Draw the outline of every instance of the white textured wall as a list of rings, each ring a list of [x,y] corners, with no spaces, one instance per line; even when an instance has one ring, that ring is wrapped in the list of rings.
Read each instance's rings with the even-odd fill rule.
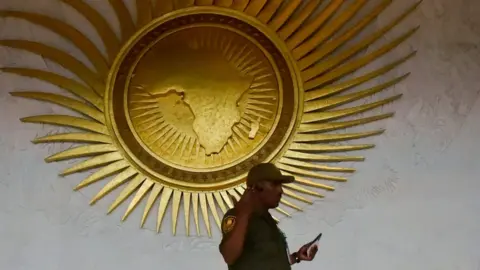
[[[337,270],[367,269],[480,270],[480,61],[480,0],[425,0],[417,12],[380,42],[384,42],[412,26],[421,25],[419,32],[410,40],[374,66],[378,66],[417,48],[419,55],[389,76],[411,71],[413,75],[389,92],[405,94],[401,101],[383,108],[397,111],[395,118],[376,124],[387,128],[386,134],[367,140],[376,143],[376,149],[362,152],[367,156],[367,161],[354,165],[359,170],[348,182],[337,186],[337,191],[306,209],[305,213],[296,213],[293,219],[283,220],[281,226],[288,235],[291,248],[296,248],[320,231],[325,232],[316,262],[299,264],[295,269],[322,269]],[[33,145],[29,143],[33,137],[58,129],[39,125],[20,124],[19,117],[64,111],[58,108],[37,102],[11,97],[8,92],[18,89],[58,91],[55,87],[35,80],[0,73],[0,269],[56,270],[113,269],[226,269],[216,248],[220,238],[171,237],[168,229],[158,236],[152,231],[153,220],[142,230],[138,228],[140,211],[135,212],[126,223],[119,222],[125,205],[109,216],[104,215],[113,196],[109,196],[93,207],[87,205],[99,185],[77,192],[71,191],[82,176],[77,175],[62,179],[56,175],[66,164],[45,164],[42,160],[46,155],[69,145]],[[33,10],[54,16],[75,25],[99,44],[99,39],[83,18],[54,0],[1,0],[0,7]],[[53,34],[22,21],[0,19],[0,38],[24,38],[44,41],[82,57],[78,50]],[[41,68],[67,74],[63,69],[35,55],[0,47],[0,66],[24,66]],[[413,0],[397,0],[376,22],[375,29],[384,24]],[[105,1],[89,1],[117,25],[115,17]]]

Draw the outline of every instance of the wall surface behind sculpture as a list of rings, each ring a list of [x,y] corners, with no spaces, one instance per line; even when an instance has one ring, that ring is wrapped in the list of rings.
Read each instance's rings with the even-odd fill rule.
[[[369,269],[480,270],[480,180],[480,15],[480,0],[425,0],[417,11],[391,33],[382,38],[381,43],[391,39],[415,25],[422,25],[417,34],[378,63],[377,67],[414,49],[418,50],[418,55],[395,71],[396,75],[412,71],[412,75],[389,92],[405,94],[399,102],[383,107],[383,111],[396,111],[395,117],[377,124],[387,129],[386,134],[364,141],[376,143],[376,149],[362,152],[368,160],[354,165],[358,170],[347,183],[337,184],[337,190],[290,219],[282,220],[281,226],[288,236],[291,249],[296,248],[322,230],[324,234],[317,259],[312,263],[303,263],[294,269],[329,269],[334,270]],[[56,92],[61,91],[49,84],[0,72],[0,240],[0,269],[50,270],[111,269],[226,269],[218,252],[219,234],[212,237],[172,237],[168,228],[158,235],[152,230],[154,221],[150,219],[146,229],[138,229],[139,213],[135,212],[125,223],[120,222],[122,210],[105,216],[112,196],[90,207],[87,203],[98,190],[98,185],[78,192],[71,191],[83,175],[76,175],[62,179],[56,174],[67,165],[63,163],[44,164],[43,157],[69,145],[31,145],[30,140],[51,131],[52,127],[19,123],[19,118],[32,115],[65,112],[58,107],[33,101],[11,97],[8,93],[21,88]],[[0,9],[19,9],[39,12],[53,16],[78,27],[99,45],[100,39],[82,17],[55,0],[2,0]],[[42,41],[63,49],[86,61],[83,55],[73,46],[50,32],[22,21],[11,19],[0,19],[0,39],[19,38]],[[68,75],[65,70],[38,56],[21,51],[0,47],[0,66],[36,67]],[[377,20],[375,28],[380,28],[414,0],[397,1]],[[112,22],[118,24],[106,1],[88,1]]]

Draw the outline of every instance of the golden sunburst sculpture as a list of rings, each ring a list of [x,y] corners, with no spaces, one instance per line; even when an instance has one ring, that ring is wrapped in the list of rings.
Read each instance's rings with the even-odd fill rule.
[[[84,131],[50,135],[35,139],[34,143],[75,142],[83,145],[46,157],[47,162],[88,157],[60,174],[67,175],[95,168],[99,169],[84,179],[76,190],[110,176],[114,176],[92,200],[92,204],[120,186],[125,186],[110,208],[109,213],[133,195],[123,219],[127,217],[144,198],[146,205],[141,222],[142,227],[154,204],[159,203],[156,228],[159,232],[167,209],[171,208],[172,233],[176,234],[177,222],[182,202],[187,235],[190,231],[190,218],[192,214],[197,232],[200,236],[200,212],[209,236],[211,232],[210,216],[220,228],[220,213],[232,207],[232,197],[238,199],[245,188],[244,180],[249,169],[258,162],[274,162],[284,173],[296,176],[296,182],[285,186],[284,193],[290,199],[282,199],[282,205],[301,210],[291,199],[312,204],[309,196],[323,197],[317,189],[334,190],[332,186],[323,184],[318,180],[347,181],[327,172],[354,172],[351,168],[327,166],[323,163],[364,160],[358,156],[339,156],[326,153],[368,149],[374,145],[339,145],[335,143],[381,134],[383,130],[355,133],[328,133],[390,117],[390,113],[344,121],[337,120],[371,110],[398,99],[399,94],[372,103],[344,108],[337,107],[381,92],[405,78],[407,74],[373,87],[345,94],[340,94],[386,73],[413,56],[414,52],[379,69],[354,77],[346,77],[387,53],[412,35],[417,28],[412,29],[368,54],[358,54],[388,32],[417,7],[419,3],[410,7],[384,27],[352,45],[345,46],[388,7],[391,1],[381,1],[351,26],[346,25],[366,4],[367,0],[344,1],[260,0],[156,0],[136,0],[136,23],[122,0],[109,1],[119,19],[122,38],[117,37],[105,18],[89,5],[79,0],[61,0],[82,14],[94,26],[106,48],[106,56],[85,35],[66,23],[40,14],[8,10],[0,11],[0,16],[23,19],[44,27],[69,40],[81,50],[93,65],[93,70],[68,53],[41,43],[24,40],[1,40],[0,45],[32,52],[54,61],[75,74],[83,83],[49,72],[35,69],[3,67],[2,71],[36,78],[58,86],[76,95],[79,99],[43,92],[13,92],[11,95],[55,103],[80,113],[85,117],[62,115],[40,115],[24,118],[24,122],[74,127]],[[291,215],[279,206],[278,211],[287,216]]]

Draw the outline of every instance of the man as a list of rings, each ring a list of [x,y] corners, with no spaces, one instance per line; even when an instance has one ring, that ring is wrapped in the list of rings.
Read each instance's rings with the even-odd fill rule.
[[[255,166],[249,171],[247,178],[247,188],[238,203],[226,213],[222,221],[222,228],[223,238],[220,245],[220,251],[230,270],[291,270],[291,265],[303,261],[310,261],[314,258],[317,251],[316,245],[308,255],[308,244],[302,247],[296,252],[289,254],[286,238],[280,230],[268,210],[278,206],[283,192],[282,184],[294,182],[294,177],[283,175],[277,167],[270,163],[263,163]]]

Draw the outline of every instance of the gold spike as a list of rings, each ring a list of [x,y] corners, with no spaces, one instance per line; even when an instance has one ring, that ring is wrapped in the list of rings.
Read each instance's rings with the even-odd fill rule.
[[[190,234],[190,205],[191,193],[187,192],[185,192],[183,193],[184,201],[184,215],[186,231],[186,235],[189,236]]]
[[[335,152],[354,151],[367,149],[372,148],[375,146],[373,144],[355,145],[341,145],[321,144],[317,144],[297,143],[292,143],[289,148],[291,150],[309,151],[316,152]]]
[[[368,64],[376,59],[381,56],[387,53],[393,49],[407,39],[417,31],[419,27],[416,27],[386,45],[375,51],[369,54],[354,60],[344,65],[334,69],[323,76],[309,81],[305,85],[305,89],[310,89],[318,87],[335,80],[352,72]]]
[[[176,235],[176,231],[178,218],[179,209],[182,195],[182,192],[178,190],[174,190],[173,192],[172,207],[172,229],[173,235]]]
[[[318,15],[313,19],[308,24],[304,26],[291,37],[287,42],[287,46],[292,50],[301,44],[312,34],[326,22],[335,12],[343,3],[346,0],[331,0],[325,9]]]
[[[240,11],[244,11],[248,4],[250,0],[233,0],[233,4],[232,4],[231,8]],[[252,0],[254,1],[256,0]]]
[[[124,160],[120,160],[120,161],[115,162],[104,167],[100,169],[86,178],[80,183],[76,186],[74,190],[78,190],[93,183],[105,178],[118,172],[119,171],[124,169],[130,165]]]
[[[223,7],[229,7],[233,4],[233,0],[215,0],[215,5]]]
[[[200,205],[201,210],[204,221],[207,231],[209,237],[211,237],[211,229],[207,204],[206,197],[205,193],[199,193],[199,197]]]
[[[269,0],[266,5],[257,17],[257,19],[265,24],[267,24],[271,19],[283,2],[283,0]]]
[[[286,173],[284,174],[291,175],[297,177],[297,175],[301,175],[313,177],[317,179],[321,179],[331,181],[344,182],[348,180],[344,177],[341,177],[324,174],[319,173],[314,171],[307,170],[283,164],[279,164],[279,169],[280,169]]]
[[[380,4],[370,13],[357,23],[350,29],[348,31],[337,38],[333,39],[317,49],[307,56],[298,62],[299,67],[302,71],[316,62],[321,60],[346,42],[354,37],[362,30],[374,20],[387,6],[389,6],[392,0],[385,0]]]
[[[229,195],[233,197],[236,201],[237,202],[239,201],[241,197],[239,195],[234,189],[230,190],[227,191]]]
[[[130,196],[144,181],[145,180],[145,176],[138,174],[135,178],[130,181],[129,183],[122,191],[111,205],[107,213],[110,214],[114,210]]]
[[[353,161],[364,161],[364,157],[360,156],[338,156],[322,155],[310,153],[299,152],[297,151],[287,150],[287,152],[283,156],[298,159],[327,162],[334,162]]]
[[[295,11],[297,8],[302,2],[302,0],[292,0],[285,4],[287,5],[279,11],[268,24],[268,25],[273,31],[277,32],[279,28],[283,26],[283,25],[290,17]]]
[[[323,171],[332,172],[336,172],[351,173],[355,172],[355,169],[353,168],[336,167],[321,165],[321,164],[297,160],[284,157],[282,157],[279,161],[279,163],[283,163],[283,164],[312,169]]]
[[[387,88],[396,84],[404,79],[409,76],[410,73],[408,73],[402,76],[401,76],[382,84],[362,91],[358,91],[354,93],[346,95],[340,96],[336,96],[319,100],[310,101],[306,102],[304,112],[308,112],[312,111],[321,110],[325,111],[325,110],[358,100],[365,97],[371,96],[386,89]]]
[[[220,193],[223,199],[226,203],[229,208],[230,209],[234,207],[232,202],[227,192],[223,191],[220,192]]]
[[[72,116],[62,115],[37,115],[39,116],[26,117],[21,119],[22,122],[31,123],[37,123],[48,124],[73,127],[77,128],[91,131],[107,135],[109,134],[106,126],[93,121],[82,118]]]
[[[385,114],[377,115],[375,116],[362,118],[355,120],[348,121],[342,122],[331,122],[316,124],[301,124],[297,130],[298,133],[305,133],[314,132],[316,133],[332,131],[342,129],[359,125],[362,125],[376,121],[381,120],[392,117],[395,113],[387,113]]]
[[[283,209],[279,207],[276,207],[275,210],[288,217],[292,217],[291,216],[288,212]]]
[[[131,36],[134,32],[134,26],[132,18],[128,9],[123,1],[111,0],[109,0],[110,5],[112,6],[115,12],[119,22],[122,35],[122,40],[125,41],[131,37]]]
[[[303,211],[300,207],[292,203],[287,200],[283,199],[281,199],[281,203],[286,205],[298,211]]]
[[[125,221],[131,213],[138,205],[153,185],[155,183],[149,179],[145,179],[143,183],[139,190],[136,193],[134,197],[130,203],[125,213],[122,218],[122,221]]]
[[[59,134],[49,135],[32,140],[32,143],[48,143],[63,142],[86,143],[112,143],[111,137],[106,135],[101,134],[89,133],[65,133]]]
[[[134,169],[130,167],[120,173],[112,180],[103,187],[100,192],[97,193],[94,198],[90,201],[90,205],[92,205],[109,193],[121,185],[128,181],[131,177],[132,177],[139,173]]]
[[[123,159],[123,156],[118,152],[112,152],[114,153],[109,153],[94,157],[86,160],[82,162],[78,163],[71,167],[63,171],[60,175],[63,176],[83,171],[97,167],[105,164],[114,162]]]
[[[227,211],[227,208],[226,207],[223,199],[222,196],[219,192],[215,192],[214,195],[215,198],[217,203],[222,211],[224,215]]]
[[[192,200],[193,208],[194,220],[196,227],[196,232],[198,237],[200,234],[200,229],[199,224],[200,226],[199,219],[198,204],[199,204],[198,200],[199,194],[197,193],[192,193]]]
[[[151,0],[136,0],[137,16],[137,21],[136,23],[137,29],[142,27],[148,23],[152,20],[152,7]]]
[[[80,101],[61,95],[54,94],[42,92],[24,91],[19,92],[12,92],[10,93],[12,96],[33,99],[41,101],[44,101],[59,105],[81,113],[94,119],[101,123],[105,123],[104,114],[100,111]]]
[[[309,195],[321,198],[324,198],[324,196],[319,193],[302,187],[296,184],[291,183],[289,184],[284,184],[285,187],[296,191],[299,192]],[[334,189],[332,188],[331,190],[333,191]]]
[[[371,110],[380,106],[382,106],[398,99],[403,95],[401,94],[391,97],[375,102],[351,108],[336,110],[332,110],[324,113],[320,112],[305,113],[302,119],[302,123],[309,123],[323,121],[329,121],[360,113]]]
[[[353,3],[341,14],[333,19],[328,25],[324,27],[316,33],[310,38],[292,51],[293,55],[297,61],[319,46],[323,42],[329,38],[348,21],[363,7],[367,0],[358,0]]]
[[[154,6],[153,13],[154,17],[159,17],[170,12],[174,10],[174,6],[173,4],[174,0],[158,0],[154,1],[155,5]]]
[[[158,211],[157,221],[156,228],[158,234],[160,231],[161,225],[169,203],[173,190],[167,187],[164,187],[163,191],[160,197],[160,201]]]
[[[406,56],[388,65],[374,71],[366,74],[362,76],[357,77],[339,84],[333,85],[318,89],[314,89],[305,93],[305,101],[308,101],[320,98],[339,93],[361,84],[377,77],[384,74],[389,71],[408,60],[416,54],[416,52],[412,52]]]
[[[286,196],[290,197],[303,202],[309,204],[313,204],[313,202],[305,197],[301,196],[290,190],[286,189],[284,189],[283,192]]]
[[[176,0],[174,3],[174,8],[177,9],[185,8],[190,7],[195,5],[195,0]]]
[[[206,196],[208,204],[213,215],[215,221],[219,229],[221,229],[221,220],[218,214],[215,202],[212,193],[207,193]]]
[[[297,134],[294,138],[294,142],[334,142],[358,139],[381,134],[386,130],[383,129],[367,132],[356,133],[334,134]]]
[[[331,186],[319,183],[313,181],[302,177],[296,176],[295,177],[295,182],[300,184],[316,188],[318,188],[330,191],[334,191],[336,189],[332,186]],[[347,180],[345,177],[343,182],[346,182]]]
[[[53,73],[40,70],[25,68],[0,68],[0,71],[33,78],[47,82],[55,85],[59,87],[67,90],[76,95],[89,102],[96,107],[101,111],[103,111],[103,99],[98,95],[94,92],[74,80]]]
[[[46,162],[55,162],[64,160],[77,158],[84,157],[101,154],[112,152],[114,152],[118,150],[116,146],[109,144],[96,144],[90,145],[80,146],[68,149],[52,155],[45,159]]]
[[[321,0],[313,0],[308,2],[304,8],[299,12],[298,16],[296,16],[288,21],[285,26],[282,27],[278,33],[278,34],[283,40],[287,40],[305,21],[313,12],[317,10],[319,5],[320,5]]]
[[[277,224],[279,223],[279,219],[272,215],[271,215],[274,220]]]
[[[95,45],[82,33],[75,28],[59,20],[42,15],[33,13],[9,10],[7,11],[0,11],[0,17],[13,17],[26,20],[36,25],[42,26],[54,32],[75,44],[89,60],[94,66],[100,77],[104,77],[108,74],[109,68],[104,57]]]
[[[250,1],[244,12],[247,14],[252,16],[255,17],[259,14],[263,7],[266,5],[267,1],[268,0],[252,0],[254,1]]]
[[[141,221],[141,225],[139,226],[143,227],[145,223],[149,213],[152,207],[160,193],[163,188],[163,186],[157,183],[155,183],[147,201]]]
[[[213,5],[214,1],[215,0],[195,0],[195,4],[198,6],[209,6]]]
[[[117,37],[112,29],[109,24],[102,15],[93,8],[86,3],[80,0],[60,0],[63,2],[71,6],[86,18],[92,25],[96,30],[105,45],[108,57],[108,62],[112,63],[116,56],[116,55],[120,48],[120,45]],[[121,20],[123,18],[118,18]]]

